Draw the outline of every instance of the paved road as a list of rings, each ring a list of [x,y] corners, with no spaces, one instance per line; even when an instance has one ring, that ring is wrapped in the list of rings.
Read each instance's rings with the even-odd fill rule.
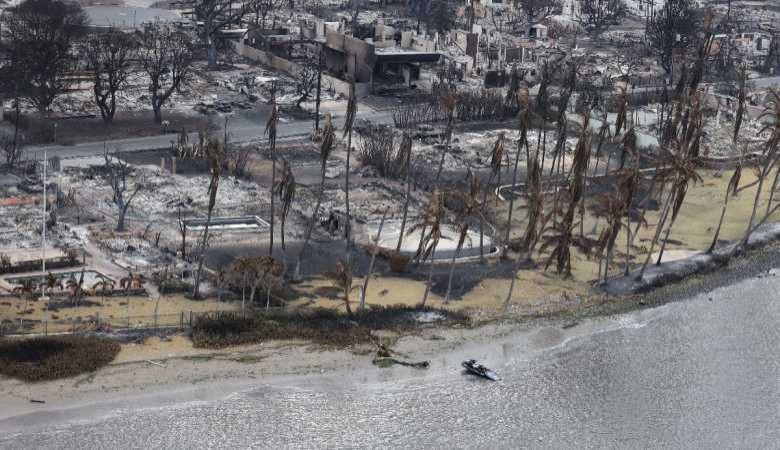
[[[32,146],[25,149],[25,157],[39,159],[46,149],[48,156],[58,156],[62,158],[75,158],[79,157],[103,155],[106,144],[102,141],[65,146],[61,145]],[[139,151],[169,147],[176,138],[175,134],[165,134],[161,135],[108,141],[107,147],[111,151],[117,149],[124,151]],[[265,124],[265,118],[256,125],[248,125],[233,127],[229,127],[230,138],[232,142],[247,142],[264,138]],[[307,135],[313,128],[313,121],[293,120],[288,120],[279,124],[278,137],[282,140]],[[361,104],[357,117],[380,123],[392,124],[392,114],[390,110],[377,111]],[[334,114],[335,125],[340,129],[343,125],[344,118],[343,114]],[[190,133],[191,140],[197,139],[197,133]]]

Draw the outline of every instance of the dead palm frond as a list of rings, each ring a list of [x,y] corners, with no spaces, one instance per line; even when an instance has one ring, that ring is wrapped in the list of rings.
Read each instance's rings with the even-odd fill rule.
[[[278,196],[281,203],[281,214],[280,218],[281,236],[281,243],[283,252],[286,251],[285,240],[285,227],[286,221],[296,194],[296,181],[290,165],[286,159],[282,159],[282,165],[279,178],[275,185],[274,195]]]
[[[480,196],[481,186],[479,180],[469,168],[466,178],[467,184],[467,189],[463,190],[459,190],[454,193],[455,200],[458,205],[455,221],[459,236],[456,248],[452,257],[446,293],[444,303],[449,303],[456,261],[459,256],[468,234],[471,220],[479,219],[482,224],[482,205],[480,201]]]
[[[626,169],[617,172],[615,186],[613,190],[602,195],[593,207],[593,212],[596,217],[606,218],[607,224],[594,243],[596,253],[599,258],[599,278],[601,279],[601,269],[602,261],[606,256],[606,263],[603,273],[603,283],[607,280],[608,272],[614,252],[615,243],[619,233],[623,229],[627,234],[627,247],[626,256],[628,269],[629,254],[632,238],[630,226],[627,220],[630,216],[630,211],[634,196],[639,184],[639,172],[636,165],[633,169]],[[640,217],[641,223],[644,219]]]
[[[415,256],[422,262],[430,260],[428,280],[421,304],[425,306],[431,288],[435,259],[436,249],[440,240],[443,236],[442,231],[442,223],[446,213],[443,203],[443,196],[440,191],[435,190],[432,194],[421,221],[411,227],[407,234],[420,230],[421,235],[419,247]]]
[[[415,223],[407,232],[407,236],[421,229],[421,238],[415,258],[423,262],[428,259],[442,235],[441,228],[444,217],[446,213],[443,203],[443,195],[440,191],[436,190],[431,194],[431,197],[419,222]]]
[[[514,201],[516,196],[513,192],[517,184],[517,175],[521,153],[524,147],[527,160],[530,160],[528,146],[528,131],[530,128],[533,115],[529,98],[529,94],[528,90],[524,88],[518,94],[518,102],[521,109],[519,115],[519,134],[512,175],[511,192],[507,217],[506,228],[504,237],[505,243],[509,244],[514,206]],[[506,259],[508,252],[508,245],[503,248],[502,257]]]
[[[325,124],[323,128],[320,150],[321,176],[319,190],[316,203],[306,231],[305,237],[296,261],[295,270],[293,275],[296,280],[300,277],[300,272],[301,262],[304,256],[313,231],[314,225],[316,223],[324,193],[327,163],[334,146],[335,136],[334,130],[330,114],[325,117]]]
[[[580,135],[574,152],[569,185],[565,191],[560,191],[565,198],[563,203],[555,202],[553,209],[553,217],[559,217],[548,230],[552,233],[546,237],[539,251],[543,252],[550,247],[554,247],[548,258],[545,268],[549,267],[552,262],[556,261],[556,270],[558,274],[571,275],[571,256],[569,246],[574,245],[589,252],[588,239],[581,234],[578,238],[572,234],[576,224],[574,220],[577,209],[581,207],[581,203],[584,195],[587,170],[590,158],[591,147],[591,132],[589,124],[590,117],[587,111],[583,116]]]
[[[742,168],[741,157],[732,175],[729,180],[724,197],[724,200],[719,221],[712,240],[711,244],[706,253],[711,254],[714,250],[717,243],[728,205],[729,199],[732,196],[736,196],[739,188],[739,183],[741,178]],[[771,205],[771,197],[770,200],[768,207]]]
[[[453,91],[448,91],[442,95],[440,101],[446,112],[445,145],[442,150],[436,176],[434,181],[437,183],[439,181],[443,168],[446,156],[449,152],[454,128],[455,112],[457,104],[457,97]]]

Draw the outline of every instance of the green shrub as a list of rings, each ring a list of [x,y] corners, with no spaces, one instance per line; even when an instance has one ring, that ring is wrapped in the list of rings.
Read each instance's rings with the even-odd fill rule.
[[[6,339],[0,340],[0,374],[26,381],[33,382],[71,377],[82,373],[95,371],[111,362],[120,350],[120,345],[114,341],[90,336],[51,336],[25,339]]]

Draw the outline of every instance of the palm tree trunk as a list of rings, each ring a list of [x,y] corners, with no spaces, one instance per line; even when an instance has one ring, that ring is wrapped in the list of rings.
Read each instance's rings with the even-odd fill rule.
[[[480,214],[480,219],[479,250],[479,260],[480,264],[484,264],[484,233],[486,205],[487,196],[487,192],[489,189],[490,183],[490,179],[483,191],[482,202],[480,206],[481,211]]]
[[[626,254],[625,263],[624,276],[628,276],[630,271],[630,252],[632,241],[632,235],[630,227],[630,223],[626,223],[626,234],[627,232],[626,241]]]
[[[671,189],[667,200],[665,203],[664,208],[659,218],[659,223],[658,223],[646,258],[636,278],[637,280],[641,280],[652,257],[652,254],[661,232],[668,216],[668,214],[674,199],[674,190]]]
[[[210,228],[209,228],[216,200],[217,186],[214,186],[210,195],[206,223],[204,227],[204,232],[201,244],[198,266],[192,294],[193,298],[197,298],[199,295],[199,289],[202,273],[203,263],[207,247]]]
[[[456,263],[457,258],[458,258],[467,235],[468,228],[464,227],[461,231],[456,249],[452,257],[450,265],[450,269],[448,279],[448,283],[444,303],[448,304],[449,302]]]
[[[427,224],[426,224],[422,226],[420,238],[418,245],[417,252],[416,250],[417,260],[418,266],[425,262],[419,258],[422,256],[422,255],[425,242],[425,233],[427,230]]]
[[[276,180],[276,149],[275,138],[271,143],[272,165],[272,179],[270,185],[270,225],[269,248],[268,252],[269,256],[273,255],[275,220],[275,198],[274,191]]]
[[[519,159],[521,151],[522,141],[519,141],[513,169],[512,184],[511,183],[512,190],[510,198],[505,237],[504,248],[502,254],[502,258],[506,258],[508,252],[510,240],[510,235],[513,212],[514,200],[515,197],[514,190],[517,180],[517,172],[519,163]]]
[[[411,185],[412,181],[409,171],[410,169],[410,165],[411,155],[407,158],[405,195],[404,202],[402,219],[399,236],[396,249],[396,253],[400,254],[401,247],[403,242],[403,238],[406,224],[408,216],[408,209],[410,198]]]
[[[437,244],[434,244],[431,254],[430,259],[430,265],[428,278],[425,289],[421,304],[422,307],[425,307],[428,296],[431,288],[432,282],[433,273],[435,262],[435,256]]]
[[[368,271],[362,286],[360,302],[359,306],[359,310],[362,311],[365,306],[366,294],[369,281],[373,273],[374,266],[376,258],[378,252],[378,248],[386,216],[389,208],[386,208],[382,216],[378,230],[376,241],[372,248],[372,253],[368,269]]]
[[[603,283],[606,284],[608,279],[609,269],[610,265],[612,264],[612,260],[614,256],[614,248],[610,248],[607,252],[605,262],[603,273]]]
[[[653,196],[657,182],[658,178],[656,173],[654,173],[648,192],[643,202],[642,208],[643,208],[638,220],[635,228],[632,234],[634,239],[638,233],[639,229],[641,225],[644,221],[645,216],[648,209],[648,205]]]
[[[353,314],[350,303],[350,288],[345,289],[345,306],[347,314],[350,318]]]
[[[754,200],[751,214],[746,232],[742,240],[741,244],[743,247],[748,245],[749,238],[753,231],[753,225],[761,193],[763,188],[763,184],[765,179],[769,172],[765,171],[759,175],[759,181]]]
[[[293,278],[297,280],[300,279],[300,272],[301,262],[309,242],[318,216],[318,212],[322,202],[324,192],[325,178],[325,165],[323,162],[321,170],[321,182],[316,205],[313,211],[309,225],[306,232],[305,238],[298,256],[296,262]]]
[[[665,232],[664,238],[663,238],[661,246],[658,257],[656,261],[655,265],[660,265],[662,261],[662,257],[672,228],[675,222],[673,217],[669,222],[669,224]]]
[[[766,210],[766,214],[769,215],[774,197],[775,191],[777,187],[778,181],[778,177],[780,177],[780,165],[776,170],[775,175],[770,192]]]
[[[730,193],[728,189],[727,189],[718,224],[714,234],[713,239],[710,246],[706,252],[706,254],[712,254],[716,246],[719,236],[724,219],[728,204]]]
[[[350,246],[351,217],[350,212],[350,202],[349,198],[350,188],[350,181],[349,177],[350,167],[352,132],[351,127],[348,133],[348,135],[345,181],[345,200],[346,224],[344,236],[345,236],[345,253],[347,262],[351,261]]]
[[[445,161],[445,158],[450,149],[451,144],[452,132],[452,128],[447,131],[446,145],[442,152],[438,167],[437,172],[434,183],[438,183],[443,169],[443,165]]]
[[[506,312],[510,305],[517,278],[519,274],[520,259],[521,255],[518,255],[514,262],[513,276],[510,282],[510,286],[505,299],[503,307],[504,312]]]
[[[250,303],[254,302],[254,296],[257,289],[258,282],[256,281],[254,282],[252,286],[250,291],[250,295],[249,299]]]
[[[245,312],[246,290],[247,278],[247,274],[248,273],[244,272],[242,287],[242,299],[241,308],[242,316],[243,318]]]

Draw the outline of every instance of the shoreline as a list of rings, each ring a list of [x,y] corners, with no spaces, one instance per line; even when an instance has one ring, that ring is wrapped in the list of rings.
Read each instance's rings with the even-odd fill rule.
[[[118,361],[96,372],[71,378],[31,384],[8,378],[0,379],[0,431],[22,433],[27,429],[69,421],[77,410],[82,421],[130,408],[162,407],[198,401],[216,400],[244,390],[270,386],[294,386],[303,383],[343,383],[346,375],[351,383],[379,383],[434,375],[453,369],[451,362],[468,354],[480,358],[492,353],[494,358],[501,359],[494,348],[510,337],[511,345],[528,338],[528,351],[551,349],[574,338],[605,331],[597,329],[618,315],[634,313],[639,316],[662,316],[663,305],[693,298],[717,288],[764,274],[780,264],[780,243],[773,243],[749,251],[720,269],[632,296],[606,296],[586,300],[576,307],[538,316],[507,319],[487,319],[473,327],[426,327],[414,333],[402,335],[392,347],[402,359],[433,361],[429,370],[395,366],[385,370],[372,364],[373,346],[334,349],[303,342],[268,342],[219,350],[191,349],[165,355],[172,350],[163,344],[155,356],[141,350],[141,356],[119,354]],[[31,403],[30,399],[42,400],[46,403]]]

